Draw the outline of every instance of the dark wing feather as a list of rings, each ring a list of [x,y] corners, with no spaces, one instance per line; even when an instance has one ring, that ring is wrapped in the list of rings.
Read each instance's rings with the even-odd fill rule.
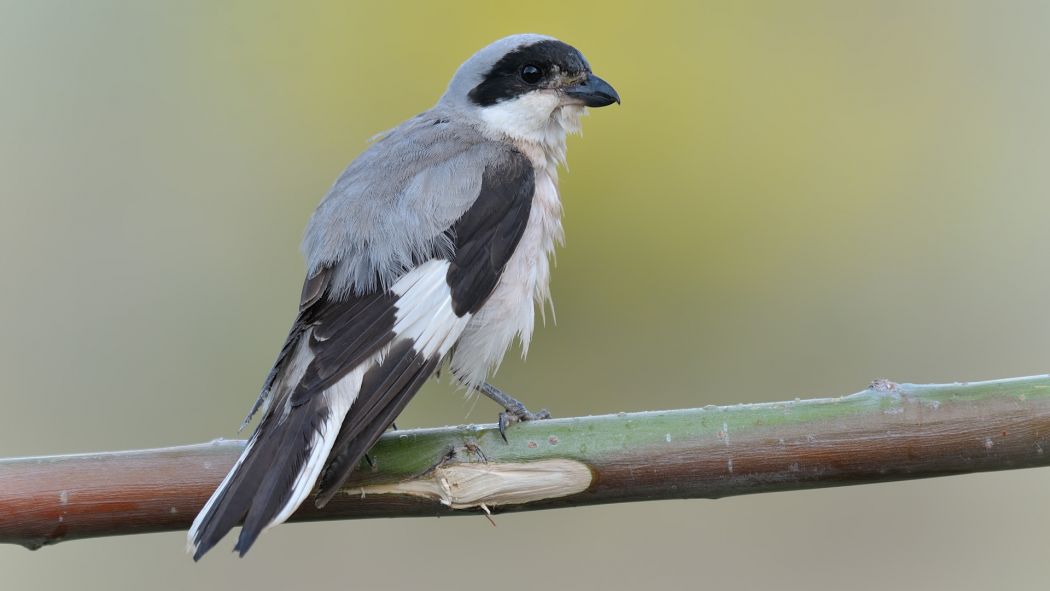
[[[308,324],[307,318],[313,308],[327,292],[332,272],[332,266],[326,266],[319,269],[312,275],[306,278],[302,289],[299,307],[299,312],[287,337],[270,371],[266,377],[259,396],[238,430],[243,430],[269,397],[275,380],[284,369],[288,359],[306,328]]]
[[[504,157],[493,162],[484,171],[481,193],[471,208],[449,229],[453,236],[455,248],[447,279],[452,292],[454,311],[460,316],[478,311],[496,286],[504,268],[521,238],[527,225],[535,189],[535,178],[532,163],[518,151],[508,150]]]
[[[292,395],[292,406],[298,406],[337,383],[348,373],[393,340],[397,295],[390,291],[354,297],[347,301],[324,307],[315,315],[309,345],[314,357]]]

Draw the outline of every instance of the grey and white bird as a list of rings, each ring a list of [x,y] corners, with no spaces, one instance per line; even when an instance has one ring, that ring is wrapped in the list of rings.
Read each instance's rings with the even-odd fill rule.
[[[317,485],[316,505],[324,506],[427,379],[443,365],[468,390],[486,392],[518,419],[535,418],[522,405],[485,383],[516,336],[526,349],[534,326],[535,309],[549,302],[550,254],[563,239],[557,170],[566,158],[566,135],[578,131],[585,108],[620,103],[615,89],[593,73],[583,55],[572,46],[548,36],[525,34],[506,37],[480,50],[459,67],[438,104],[386,133],[348,166],[319,205],[308,224],[302,246],[308,267],[298,315],[246,421],[261,411],[261,419],[238,460],[195,519],[188,534],[190,550],[197,561],[237,524],[244,521],[235,550],[244,556],[263,530],[286,521]]]

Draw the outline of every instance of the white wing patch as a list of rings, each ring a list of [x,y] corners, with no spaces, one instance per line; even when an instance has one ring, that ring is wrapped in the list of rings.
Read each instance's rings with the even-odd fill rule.
[[[471,318],[469,313],[461,317],[456,315],[452,306],[452,294],[446,278],[450,264],[446,260],[432,259],[410,271],[393,285],[392,289],[399,297],[395,306],[397,310],[394,331],[399,337],[411,339],[414,343],[414,349],[428,358],[443,357],[457,341]]]

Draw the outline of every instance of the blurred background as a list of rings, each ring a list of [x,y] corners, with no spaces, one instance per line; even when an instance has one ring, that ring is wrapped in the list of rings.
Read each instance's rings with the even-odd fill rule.
[[[375,134],[432,105],[461,61],[490,41],[515,32],[540,31],[576,44],[625,99],[622,106],[593,112],[570,146],[571,171],[562,177],[567,243],[552,282],[558,322],[537,331],[527,364],[511,353],[494,383],[558,416],[789,399],[856,392],[878,377],[915,382],[967,381],[1050,371],[1050,165],[1050,5],[1040,2],[602,2],[589,7],[559,1],[442,3],[29,1],[0,4],[0,456],[18,456],[165,446],[234,436],[293,319],[303,272],[298,245],[306,220],[335,177]],[[348,588],[353,589],[574,588],[1045,589],[1050,576],[1050,470],[1029,470],[905,483],[723,499],[662,502],[498,516],[496,529],[481,517],[293,524],[274,529],[241,561],[219,548],[196,566],[184,553],[182,532],[72,542],[30,553],[17,546],[0,547],[0,586],[6,589]],[[498,409],[488,401],[469,402],[443,381],[429,384],[398,421],[401,427],[492,421]]]

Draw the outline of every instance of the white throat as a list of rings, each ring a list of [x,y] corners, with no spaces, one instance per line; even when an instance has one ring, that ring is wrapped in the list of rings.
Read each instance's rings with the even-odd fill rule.
[[[578,133],[581,129],[581,116],[586,112],[583,106],[562,104],[560,94],[553,92],[533,92],[517,98],[479,109],[479,115],[486,129],[490,134],[508,137],[524,147],[542,150],[550,164],[564,164],[566,136],[571,133]]]

